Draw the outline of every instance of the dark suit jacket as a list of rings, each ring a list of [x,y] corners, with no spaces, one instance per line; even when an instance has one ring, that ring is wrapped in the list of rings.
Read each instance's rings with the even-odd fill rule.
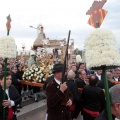
[[[96,117],[95,120],[108,120],[108,117],[106,109],[102,111],[99,115],[99,116]],[[115,120],[115,116],[113,114],[112,116],[112,120]]]
[[[118,81],[120,81],[120,77],[119,76]],[[115,80],[114,76],[113,79]]]
[[[63,103],[66,103],[70,97],[72,100],[72,96],[68,89],[64,92],[64,93],[60,91],[59,87],[60,89],[60,86],[55,82],[57,81],[53,80],[49,83],[48,84],[46,88],[46,92],[47,104],[48,112],[47,110],[48,114],[48,119],[46,120],[71,120],[71,116],[69,107],[64,104],[63,106]],[[65,98],[67,97],[68,99],[66,100]]]
[[[71,80],[67,80],[67,84],[69,89],[73,96],[73,103],[75,106],[75,108],[72,112],[72,118],[77,118],[81,109],[81,104],[80,106],[81,102],[80,104],[81,93],[79,91],[78,93],[78,88],[75,82],[73,81],[75,80],[69,79]]]
[[[100,88],[96,86],[93,86],[87,85],[83,88],[82,95],[83,103],[83,107],[89,110],[94,111],[99,111],[99,112],[103,110],[105,107],[105,98],[104,91]]]
[[[24,73],[21,69],[21,71],[18,70],[16,74],[16,77],[20,80],[22,80],[22,77]]]
[[[101,89],[105,89],[104,82],[103,80],[99,80],[97,84],[97,86],[101,88]],[[115,85],[115,83],[108,81],[108,88],[110,88]]]
[[[83,87],[87,84],[84,82],[85,81],[80,78],[77,78],[76,81],[75,81],[79,89],[80,88],[85,88]]]
[[[17,90],[15,87],[16,86],[11,85],[9,88],[9,92],[8,90],[9,94],[10,100],[13,100],[15,102],[15,106],[12,107],[15,113],[17,105],[21,103],[22,99]],[[0,87],[0,109],[1,107],[0,112],[0,120],[5,120],[2,118],[3,112],[2,102],[3,100],[3,90],[1,86]],[[8,113],[8,109],[6,106],[6,110]],[[7,95],[6,94],[6,99],[8,99]],[[7,115],[6,113],[6,117],[7,119]],[[13,120],[15,120],[14,118]]]
[[[21,84],[18,78],[17,79],[17,74],[16,74],[12,72],[12,83],[17,89],[17,87],[21,87]]]
[[[45,90],[48,83],[54,79],[54,75],[50,76],[49,76],[44,83],[43,88],[43,90]]]
[[[81,95],[82,94],[78,92],[78,88],[75,82],[73,81],[75,80],[69,79],[71,80],[67,80],[68,89],[69,89],[73,96],[73,102],[76,102],[80,100]]]

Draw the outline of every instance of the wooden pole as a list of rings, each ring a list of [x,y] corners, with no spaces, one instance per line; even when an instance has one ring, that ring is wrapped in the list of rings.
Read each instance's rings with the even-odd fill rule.
[[[7,65],[7,58],[5,58],[5,62],[4,60],[5,64],[4,69],[4,87],[3,96],[3,100],[6,100],[6,79]],[[7,30],[7,36],[9,36],[10,28],[11,28],[10,21],[6,24]],[[6,108],[4,106],[3,111],[3,120],[7,119],[6,118]]]
[[[3,100],[6,100],[6,77],[7,65],[7,58],[5,58],[5,62],[4,71],[4,89],[3,96]],[[3,111],[3,116],[4,120],[5,120],[6,114],[6,108],[4,106]]]
[[[109,90],[108,86],[108,82],[106,74],[106,66],[103,66],[103,70],[102,68],[103,72],[103,77],[105,90],[106,98],[106,106],[107,110],[108,120],[112,120],[111,106],[110,101]]]
[[[108,82],[106,74],[106,66],[103,66],[102,68],[103,72],[102,70],[103,74],[102,72],[103,77],[105,90],[106,98],[106,106],[107,110],[108,120],[112,120],[111,106],[110,101],[109,90],[108,86]],[[99,22],[97,20],[96,24],[96,28],[97,28],[101,27],[99,26]]]
[[[9,34],[10,30],[7,30],[7,37]]]
[[[67,43],[66,48],[66,50],[64,60],[64,68],[62,72],[62,83],[66,82],[65,81],[65,76],[66,68],[67,62],[66,64],[68,57],[68,50],[69,42],[70,38],[71,30],[69,30]]]
[[[97,20],[96,24],[96,28],[97,28],[101,27],[99,26],[99,22]]]

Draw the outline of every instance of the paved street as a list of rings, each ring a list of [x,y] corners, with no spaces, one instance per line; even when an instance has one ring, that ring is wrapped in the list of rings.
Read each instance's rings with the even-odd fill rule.
[[[46,105],[43,106],[37,109],[31,111],[25,114],[18,116],[18,120],[45,120],[46,106]]]
[[[46,108],[46,99],[44,99],[44,96],[42,92],[41,91],[39,98],[38,97],[38,102],[34,102],[34,98],[27,98],[27,100],[24,100],[23,97],[21,98],[23,99],[22,104],[22,109],[18,109],[21,111],[18,113],[17,112],[17,116],[18,120],[45,120]]]

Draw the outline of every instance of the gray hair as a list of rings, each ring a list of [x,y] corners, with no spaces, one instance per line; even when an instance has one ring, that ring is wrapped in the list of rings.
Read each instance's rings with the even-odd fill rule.
[[[109,79],[113,77],[113,74],[111,72],[107,72],[107,78]]]
[[[74,79],[75,75],[75,71],[74,73],[71,69],[69,72],[68,70],[67,78],[70,79]]]
[[[115,85],[109,89],[111,102],[112,105],[116,103],[120,103],[120,84],[116,85]]]
[[[114,69],[113,73],[118,72],[119,71],[120,73],[120,69],[119,68],[115,68],[117,69]]]

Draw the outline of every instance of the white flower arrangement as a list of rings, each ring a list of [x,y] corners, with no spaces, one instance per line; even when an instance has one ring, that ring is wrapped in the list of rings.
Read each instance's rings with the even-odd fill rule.
[[[1,37],[0,40],[0,57],[5,58],[16,58],[17,49],[16,46],[15,41],[12,37],[8,36],[3,36],[5,37]]]
[[[45,68],[35,65],[31,66],[31,68],[26,70],[26,72],[24,72],[23,77],[24,80],[29,81],[44,83],[47,77],[51,75],[52,75],[52,70],[53,66],[51,64],[49,67],[49,65]],[[48,68],[50,69],[47,69]]]
[[[86,52],[85,53],[86,65],[88,69],[92,68],[93,67],[100,67],[101,65],[112,66],[120,66],[120,55],[117,49],[117,46],[115,37],[111,31],[99,28],[95,30],[87,37],[87,38],[85,42],[85,48]]]

